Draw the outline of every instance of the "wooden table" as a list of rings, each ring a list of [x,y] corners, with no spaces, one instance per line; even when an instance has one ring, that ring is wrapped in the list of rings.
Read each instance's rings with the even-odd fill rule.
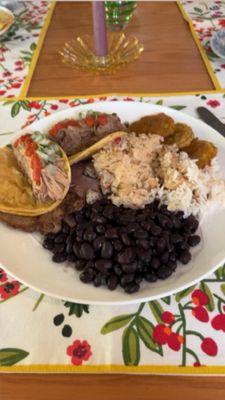
[[[144,43],[145,50],[139,61],[134,63],[114,76],[104,77],[94,77],[90,75],[68,69],[61,64],[58,52],[65,42],[78,35],[91,31],[91,8],[89,3],[70,2],[57,4],[49,30],[30,86],[29,95],[36,96],[59,96],[89,94],[109,92],[165,92],[211,90],[213,86],[186,23],[183,19],[175,3],[139,2],[136,15],[126,32],[136,34],[140,41]],[[109,375],[48,375],[0,374],[0,400],[38,400],[70,398],[76,398],[80,400],[111,399],[146,400],[150,398],[156,400],[165,400],[169,397],[187,400],[194,398],[201,400],[225,400],[225,378],[219,377],[189,377]]]
[[[145,48],[143,53],[139,59],[115,75],[107,76],[94,76],[88,73],[81,72],[64,66],[58,53],[65,43],[78,36],[87,33],[91,33],[91,4],[87,2],[65,2],[57,4],[32,81],[29,92],[30,96],[82,95],[114,92],[121,93],[140,93],[193,91],[214,89],[196,45],[193,40],[188,25],[184,20],[176,4],[172,2],[144,2],[140,1],[135,15],[127,30],[127,33],[136,35]]]

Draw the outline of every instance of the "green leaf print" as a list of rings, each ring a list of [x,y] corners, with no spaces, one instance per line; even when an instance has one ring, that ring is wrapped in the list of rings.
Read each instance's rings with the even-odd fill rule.
[[[89,306],[85,304],[81,304],[69,302],[65,302],[64,306],[68,308],[69,308],[69,315],[74,315],[78,318],[80,318],[82,316],[83,312],[88,313],[89,313]]]
[[[221,290],[224,295],[225,295],[225,283],[223,284],[221,284]]]
[[[197,285],[194,285],[190,287],[186,289],[185,289],[182,291],[177,293],[175,297],[175,300],[178,302],[180,302],[180,300],[187,296],[193,291],[196,286]]]
[[[163,309],[158,301],[154,300],[156,301],[151,301],[148,303],[151,311],[152,311],[153,314],[155,318],[158,323],[161,323],[162,321],[161,317],[163,312]]]
[[[139,364],[140,358],[140,347],[139,338],[136,330],[135,330],[132,326],[125,329],[122,338],[122,350],[124,362],[125,365],[130,366],[135,366]]]
[[[184,109],[185,107],[186,109],[186,106],[178,105],[173,105],[169,107],[171,108],[179,111]]]
[[[206,307],[208,311],[213,311],[215,309],[215,305],[214,301],[213,296],[207,284],[203,281],[200,284],[199,289],[203,291],[208,297],[209,299],[209,303],[204,307]]]
[[[203,10],[197,7],[194,7],[194,10],[198,13],[203,13]]]
[[[5,349],[0,349],[0,365],[3,366],[11,366],[17,363],[25,358],[29,355],[29,353],[23,350],[15,348],[3,348]]]
[[[140,338],[148,349],[161,355],[162,357],[163,353],[162,346],[156,343],[153,339],[153,335],[154,325],[149,321],[145,318],[139,315],[136,319],[136,325],[138,334]]]
[[[154,104],[158,105],[162,105],[163,104],[163,100],[161,99],[159,100]]]
[[[33,51],[36,49],[37,45],[34,43],[33,42],[30,46],[30,50]]]
[[[105,335],[111,332],[119,329],[125,326],[130,322],[134,315],[135,314],[123,314],[125,315],[120,315],[111,319],[103,326],[101,330],[101,334]]]
[[[20,103],[23,109],[27,111],[30,111],[31,109],[29,103],[29,101],[25,100],[21,101],[20,102]]]
[[[19,114],[21,106],[20,102],[16,102],[13,106],[11,110],[11,115],[13,118],[17,116]]]
[[[161,299],[165,304],[170,305],[171,301],[171,296],[167,296]]]

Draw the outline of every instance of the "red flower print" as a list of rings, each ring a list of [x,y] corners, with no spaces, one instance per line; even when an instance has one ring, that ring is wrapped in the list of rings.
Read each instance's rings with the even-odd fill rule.
[[[201,366],[200,362],[196,361],[197,362],[194,362],[193,366],[196,367],[200,367]]]
[[[7,281],[7,275],[3,269],[1,267],[0,270],[0,282],[4,282]]]
[[[223,330],[221,331],[225,332],[225,314],[220,314],[216,315],[212,320],[211,323],[212,327],[216,330]]]
[[[202,291],[200,289],[196,289],[192,294],[192,299],[193,303],[197,306],[201,306],[205,305],[209,303],[209,299],[207,295]]]
[[[122,99],[125,101],[134,101],[134,99],[129,97]]]
[[[51,109],[53,110],[57,110],[58,109],[58,105],[53,105],[55,104],[51,105]]]
[[[6,92],[6,90],[0,90],[0,95],[4,95]]]
[[[207,102],[207,106],[208,105],[213,108],[217,108],[216,107],[220,106],[220,102],[217,100],[208,100]]]
[[[153,337],[155,341],[159,344],[166,344],[168,341],[168,337],[171,332],[171,329],[167,326],[163,324],[160,324],[156,326],[153,331]]]
[[[174,322],[175,318],[174,319],[174,314],[168,311],[164,311],[166,312],[163,312],[162,317],[161,317],[163,322],[170,324],[172,324]]]
[[[11,74],[9,71],[5,71],[3,74],[3,77],[7,77],[12,75]]]
[[[71,356],[71,360],[72,364],[77,365],[81,365],[83,361],[86,361],[92,356],[91,347],[86,340],[82,341],[82,342],[79,340],[75,340],[72,344],[72,345],[67,348],[67,355]]]
[[[87,98],[87,103],[94,103],[94,98],[89,98],[88,100]]]
[[[40,109],[41,108],[41,104],[39,104],[39,103],[35,101],[31,101],[30,103],[29,101],[29,107],[31,108]]]
[[[225,19],[220,19],[222,20],[218,20],[220,21],[218,22],[221,27],[225,27]]]
[[[168,338],[168,345],[171,349],[175,351],[179,351],[181,347],[181,345],[184,341],[184,337],[176,333],[172,332],[171,333]]]
[[[202,306],[197,306],[192,309],[192,315],[197,319],[202,322],[208,322],[209,320],[209,316],[207,310]]]
[[[59,102],[64,103],[66,103],[70,100],[66,99],[60,99]]]
[[[16,66],[20,66],[23,65],[23,61],[16,61],[15,64]]]
[[[208,337],[204,339],[201,344],[201,348],[203,352],[210,356],[216,356],[218,351],[218,348],[216,343],[212,338]]]
[[[80,103],[72,101],[69,103],[70,108],[71,107],[73,107],[78,105]]]
[[[105,96],[103,96],[98,99],[101,101],[106,101],[107,99],[107,97]]]
[[[221,64],[220,67],[224,69],[225,69],[225,64]]]
[[[20,286],[19,282],[15,281],[10,281],[12,282],[8,282],[1,286],[0,287],[0,295],[2,300],[5,300],[17,294],[19,290]]]
[[[12,83],[11,86],[13,88],[20,88],[21,87],[21,83]]]

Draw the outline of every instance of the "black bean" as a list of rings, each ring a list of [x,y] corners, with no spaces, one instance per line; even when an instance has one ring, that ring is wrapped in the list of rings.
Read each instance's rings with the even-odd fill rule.
[[[157,250],[158,253],[162,253],[164,250],[166,246],[166,242],[165,238],[161,237],[162,238],[159,238],[156,244]]]
[[[123,272],[128,273],[132,273],[136,271],[138,267],[138,262],[136,261],[131,262],[133,263],[127,264],[123,264],[121,265],[122,267]]]
[[[62,232],[65,234],[69,234],[70,230],[70,228],[68,224],[64,221],[62,223]]]
[[[141,247],[146,250],[150,248],[150,244],[148,240],[146,239],[139,239],[137,240],[136,241],[136,245]]]
[[[149,221],[144,221],[140,223],[142,224],[140,224],[143,229],[147,231],[149,231],[151,229],[152,223],[152,222],[148,220]]]
[[[85,221],[84,218],[84,216],[79,212],[80,213],[76,213],[75,218],[75,219],[77,223],[81,223]]]
[[[160,226],[154,224],[153,226],[152,224],[151,230],[151,234],[154,236],[160,236],[160,235],[162,231],[161,227],[158,227]]]
[[[132,294],[136,292],[140,289],[140,285],[135,282],[131,283],[126,286],[125,287],[124,289],[126,293],[131,294]]]
[[[176,214],[177,218],[180,220],[182,220],[184,216],[184,212],[182,211],[178,211]]]
[[[84,269],[85,265],[85,261],[83,260],[77,260],[75,263],[75,269],[78,271],[82,271]]]
[[[48,239],[54,240],[57,235],[58,234],[52,233],[48,233],[50,234],[47,234],[45,238]]]
[[[113,240],[112,243],[113,246],[116,251],[118,251],[122,250],[123,246],[123,244],[118,240]]]
[[[100,273],[96,275],[93,281],[95,287],[98,287],[102,285],[102,279],[103,281],[101,273]]]
[[[57,243],[59,244],[55,244],[53,251],[54,255],[56,253],[59,253],[64,252],[65,248],[65,243]]]
[[[177,267],[177,263],[178,262],[169,260],[167,263],[167,265],[171,270],[172,268],[172,272],[173,270],[174,272]]]
[[[95,261],[95,268],[99,271],[104,273],[109,269],[112,267],[112,263],[111,260],[105,259],[97,259],[99,260]]]
[[[113,248],[112,244],[108,241],[105,241],[102,246],[101,251],[101,258],[110,259],[112,257],[113,253]]]
[[[121,266],[118,264],[117,264],[113,266],[113,269],[115,273],[117,276],[121,276],[123,272]]]
[[[106,222],[106,218],[103,216],[96,214],[92,219],[92,221],[98,224],[105,224]]]
[[[167,263],[169,259],[169,252],[168,251],[164,252],[164,253],[160,255],[160,259],[162,263]]]
[[[55,253],[52,258],[52,261],[57,263],[61,263],[66,261],[67,258],[67,254],[64,252],[60,253]]]
[[[184,264],[190,263],[189,262],[191,259],[191,255],[190,251],[186,250],[182,250],[179,255],[179,260]]]
[[[179,234],[174,234],[176,233],[172,234],[170,238],[171,242],[175,244],[180,243],[183,241],[183,237]]]
[[[171,252],[170,255],[170,257],[169,257],[171,261],[176,261],[177,257],[175,252]]]
[[[99,236],[101,237],[97,237],[93,242],[93,246],[96,251],[100,250],[102,246],[105,241],[105,240],[104,236]]]
[[[134,234],[134,238],[135,237],[139,239],[147,239],[148,237],[148,232],[143,229],[141,229],[137,230]]]
[[[179,230],[181,227],[181,223],[179,219],[175,216],[172,216],[171,221],[172,221],[172,225],[174,229]]]
[[[118,281],[118,276],[115,274],[111,274],[107,280],[107,286],[109,289],[110,290],[115,290],[116,286],[117,288],[118,283],[119,279]]]
[[[92,268],[87,267],[87,266],[86,264],[84,271],[85,274],[89,275],[92,279],[92,280],[94,279],[96,275],[96,271]]]
[[[126,228],[127,232],[128,233],[132,233],[136,231],[140,228],[139,224],[138,224],[134,222],[130,223],[129,223]]]
[[[89,260],[93,260],[95,257],[94,249],[93,248],[89,243],[85,242],[83,243],[82,244],[80,250],[80,256],[82,259]]]
[[[158,278],[163,280],[168,278],[172,273],[173,272],[172,269],[164,265],[163,265],[159,267],[156,272]]]
[[[66,252],[68,253],[72,253],[73,249],[73,245],[74,241],[75,240],[71,239],[67,241]]]
[[[129,283],[134,281],[134,279],[135,275],[132,273],[128,273],[130,274],[127,274],[121,277],[120,279],[120,283],[123,285],[127,285]]]
[[[73,249],[74,253],[77,257],[78,258],[80,258],[80,246],[76,241],[73,245]]]
[[[179,242],[178,248],[181,250],[189,250],[190,247],[188,243],[184,241],[180,243]]]
[[[92,276],[85,272],[82,272],[79,277],[80,277],[80,280],[84,283],[88,283],[92,282],[93,279]]]
[[[136,251],[138,259],[144,261],[149,262],[151,259],[152,254],[152,250],[151,249],[145,250],[141,248],[138,248]]]
[[[74,262],[78,259],[77,258],[74,253],[69,253],[67,257],[67,261],[70,262]]]
[[[53,250],[54,246],[54,240],[50,238],[46,237],[43,242],[43,247],[48,250],[50,251]]]
[[[124,250],[122,250],[119,254],[118,252],[117,258],[118,262],[122,264],[126,264],[130,263],[134,260],[135,256],[134,250],[130,247],[129,247]]]
[[[145,272],[144,277],[146,281],[151,282],[155,282],[157,281],[157,277],[155,273],[156,272],[154,272],[150,270],[150,271]]]
[[[97,233],[102,235],[103,234],[105,233],[105,229],[104,225],[99,224],[95,226],[97,227],[95,228]]]
[[[121,241],[125,244],[123,245],[130,246],[131,242],[129,237],[126,233],[122,232],[120,238],[121,236]]]
[[[57,315],[56,315],[53,320],[54,325],[58,326],[62,324],[65,318],[63,314],[62,313]]]
[[[155,269],[154,270],[158,269],[161,264],[161,263],[158,257],[154,256],[152,256],[151,263],[151,268]]]
[[[64,243],[66,241],[67,235],[63,233],[59,233],[56,237],[55,239],[55,243]]]
[[[201,239],[200,240],[200,236],[198,235],[192,235],[194,236],[190,236],[188,239],[188,244],[192,247],[193,247],[199,244]]]
[[[110,239],[114,239],[118,238],[118,233],[116,228],[109,228],[111,229],[107,229],[105,233],[105,237]]]
[[[91,242],[95,239],[97,235],[96,232],[95,232],[90,228],[91,229],[86,229],[83,235],[83,239],[86,241]]]
[[[140,284],[142,282],[143,278],[144,277],[140,274],[136,276],[135,279],[135,283]]]

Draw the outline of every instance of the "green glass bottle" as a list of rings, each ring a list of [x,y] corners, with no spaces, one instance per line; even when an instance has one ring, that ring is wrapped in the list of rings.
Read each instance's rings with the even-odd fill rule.
[[[112,30],[121,30],[121,29],[125,28],[132,18],[135,10],[137,6],[137,1],[106,1],[105,3],[106,17],[108,27]]]

